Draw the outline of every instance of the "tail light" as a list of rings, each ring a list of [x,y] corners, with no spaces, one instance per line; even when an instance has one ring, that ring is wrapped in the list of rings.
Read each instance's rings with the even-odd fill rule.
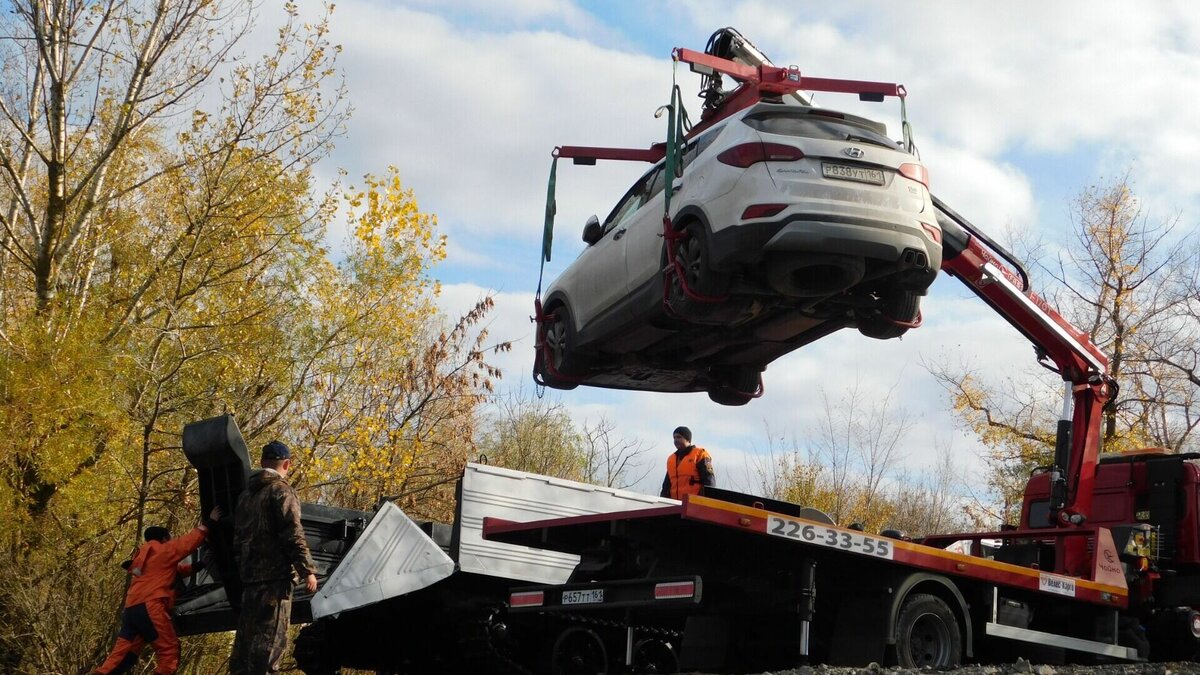
[[[691,581],[685,582],[669,582],[656,584],[654,591],[655,599],[688,598],[695,596],[695,583]]]
[[[539,606],[543,605],[544,599],[544,592],[540,591],[532,592],[515,592],[510,594],[510,601],[509,603],[511,607],[526,607]]]
[[[782,144],[757,142],[743,144],[732,147],[719,154],[717,158],[721,162],[735,167],[746,168],[758,162],[769,161],[794,161],[802,159],[804,155],[800,149],[792,146]]]
[[[923,228],[930,237],[934,243],[941,244],[941,229],[929,223],[920,222],[921,227]]]
[[[909,163],[905,163],[898,168],[898,172],[902,175],[910,179],[923,184],[928,190],[929,186],[929,178],[927,169],[922,164]]]
[[[746,207],[742,215],[742,219],[750,219],[763,218],[773,216],[784,210],[788,204],[757,204]]]

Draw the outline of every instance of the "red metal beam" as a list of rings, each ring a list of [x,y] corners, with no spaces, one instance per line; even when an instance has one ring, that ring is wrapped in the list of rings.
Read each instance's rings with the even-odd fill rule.
[[[618,148],[581,146],[560,146],[555,148],[554,157],[574,159],[576,164],[594,164],[596,160],[638,161],[654,163],[662,159],[665,155],[665,144],[655,144],[647,149]]]

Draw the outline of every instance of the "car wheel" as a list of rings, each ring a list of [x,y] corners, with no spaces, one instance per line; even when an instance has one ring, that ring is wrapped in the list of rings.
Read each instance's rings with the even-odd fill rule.
[[[761,369],[754,366],[715,368],[711,375],[718,381],[717,386],[708,391],[710,399],[719,404],[724,405],[737,406],[744,405],[757,396],[760,390],[761,378]]]
[[[895,322],[912,323],[919,317],[920,297],[915,291],[894,289],[885,292],[882,296],[878,313],[857,317],[858,330],[864,336],[876,339],[890,339],[902,336],[910,329],[906,326],[900,325]]]
[[[678,240],[675,256],[688,290],[696,295],[712,299],[722,298],[728,293],[730,284],[729,274],[713,268],[707,242],[705,228],[699,222],[693,222],[686,226],[687,236]],[[680,283],[680,274],[672,274],[670,301],[672,310],[684,317],[695,314],[702,314],[705,308],[712,308],[720,302],[706,302],[687,296]]]
[[[743,406],[750,402],[754,397],[752,394],[748,394],[725,387],[721,387],[712,389],[707,392],[710,400],[718,404],[728,406]]]
[[[565,304],[559,303],[546,310],[546,315],[553,314],[554,319],[546,321],[542,344],[535,357],[535,368],[548,386],[559,389],[569,390],[578,386],[578,381],[574,378],[584,372],[585,364],[576,352],[577,336],[572,317]]]
[[[950,607],[941,598],[928,594],[914,594],[905,600],[896,621],[895,646],[895,664],[903,668],[951,668],[959,665],[962,654],[962,637],[958,621]]]

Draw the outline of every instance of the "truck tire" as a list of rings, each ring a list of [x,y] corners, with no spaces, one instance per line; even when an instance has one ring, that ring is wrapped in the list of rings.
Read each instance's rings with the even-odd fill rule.
[[[595,631],[581,626],[569,626],[559,634],[553,646],[550,661],[550,675],[608,675],[608,655],[603,640]]]
[[[293,653],[298,668],[306,675],[339,675],[341,671],[330,648],[329,639],[329,628],[325,621],[319,620],[302,628],[296,638]]]
[[[916,593],[906,598],[897,617],[895,631],[895,664],[903,668],[919,668],[930,667],[934,669],[957,667],[961,661],[963,649],[961,630],[954,612],[941,598],[930,594]]]

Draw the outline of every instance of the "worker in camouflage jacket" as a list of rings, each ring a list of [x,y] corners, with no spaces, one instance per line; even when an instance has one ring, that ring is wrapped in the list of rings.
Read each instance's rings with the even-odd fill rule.
[[[279,672],[279,663],[287,647],[293,587],[298,580],[302,580],[308,593],[317,591],[316,567],[308,549],[300,518],[300,503],[295,492],[286,479],[291,464],[290,449],[280,441],[272,441],[263,448],[261,470],[250,475],[246,490],[240,495],[235,514],[235,547],[243,588],[240,612],[230,665],[231,675],[260,675]]]

